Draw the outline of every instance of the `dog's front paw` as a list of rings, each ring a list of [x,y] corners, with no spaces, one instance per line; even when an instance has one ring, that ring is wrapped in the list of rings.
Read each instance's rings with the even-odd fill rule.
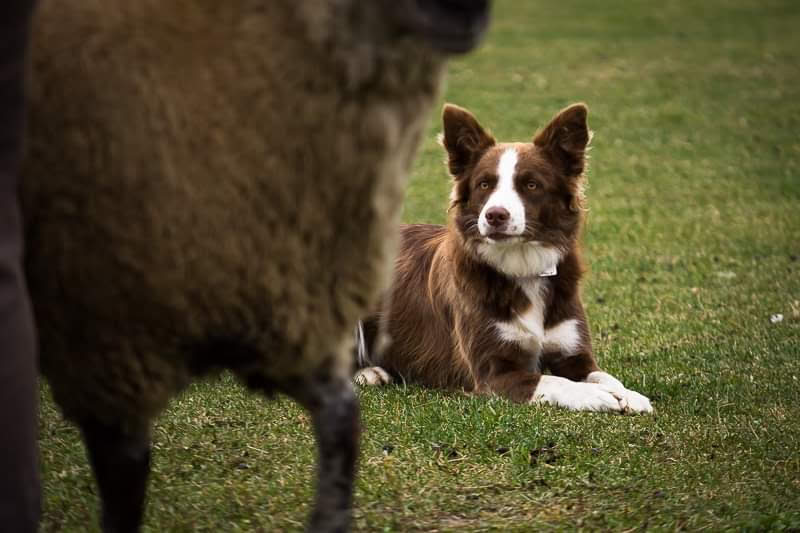
[[[391,375],[382,368],[377,366],[361,368],[355,375],[353,379],[356,384],[361,385],[378,386],[392,383],[393,379]]]
[[[625,412],[638,413],[652,413],[653,409],[649,399],[645,396],[633,390],[626,389],[620,393],[618,392],[614,393],[618,398]]]
[[[617,397],[611,392],[599,384],[582,382],[576,382],[558,376],[542,375],[530,403],[547,403],[573,410],[590,411],[614,411],[619,412],[623,411],[623,406]]]
[[[647,397],[633,390],[626,389],[622,383],[611,375],[601,371],[596,371],[589,374],[585,381],[589,383],[597,384],[612,394],[619,400],[622,410],[629,413],[653,413],[652,405]]]

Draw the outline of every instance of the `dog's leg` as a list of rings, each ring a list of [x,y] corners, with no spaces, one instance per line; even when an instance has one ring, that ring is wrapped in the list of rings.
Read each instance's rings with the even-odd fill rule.
[[[574,410],[599,411],[622,411],[622,407],[616,397],[600,385],[578,382],[561,377],[541,374],[523,370],[510,370],[490,376],[487,383],[489,390],[513,401],[521,403],[545,403]]]
[[[549,375],[542,375],[529,403],[547,403],[573,410],[590,411],[612,411],[621,412],[625,409],[618,397],[611,391],[599,384],[573,381],[564,377]]]
[[[382,368],[373,364],[374,357],[379,355],[383,346],[385,348],[386,336],[380,332],[380,325],[376,319],[372,318],[358,322],[355,332],[356,358],[358,370],[353,378],[354,383],[363,386],[373,386],[389,384],[393,382],[392,376]]]
[[[353,379],[356,384],[364,386],[365,385],[373,386],[391,384],[393,380],[392,376],[382,368],[377,366],[372,366],[358,370]]]
[[[553,375],[599,387],[616,398],[619,404],[619,410],[624,412],[641,413],[649,413],[653,410],[648,398],[634,391],[626,389],[620,381],[599,369],[591,353],[583,351],[573,355],[565,355],[559,352],[545,354],[542,359],[543,363],[549,368]]]
[[[150,466],[150,440],[148,431],[132,432],[124,432],[118,428],[109,426],[93,421],[85,421],[79,424],[82,431],[90,462],[98,486],[102,504],[102,526],[105,533],[138,532],[141,523],[144,507],[146,487]]]

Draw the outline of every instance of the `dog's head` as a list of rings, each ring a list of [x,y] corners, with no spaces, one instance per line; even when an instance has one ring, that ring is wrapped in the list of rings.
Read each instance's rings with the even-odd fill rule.
[[[451,197],[451,216],[469,248],[500,270],[512,276],[536,276],[553,268],[577,239],[582,219],[583,177],[587,148],[591,135],[587,122],[587,106],[576,103],[561,111],[528,143],[497,143],[468,110],[449,104],[443,110],[444,131],[442,141],[448,155],[448,166],[454,181]]]

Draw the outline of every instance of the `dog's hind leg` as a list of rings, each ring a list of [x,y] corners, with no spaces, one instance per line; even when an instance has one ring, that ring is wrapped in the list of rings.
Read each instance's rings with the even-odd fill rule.
[[[391,384],[393,380],[392,376],[384,369],[378,366],[372,366],[358,370],[353,379],[356,384],[373,386]]]
[[[352,379],[357,385],[367,386],[386,385],[394,381],[391,375],[386,370],[374,364],[380,357],[383,348],[388,344],[385,333],[381,333],[378,321],[374,319],[369,319],[359,322],[355,330],[356,361],[358,370]]]
[[[135,431],[124,431],[118,427],[110,426],[94,421],[83,421],[78,424],[82,431],[90,462],[99,489],[102,505],[102,525],[104,533],[133,533],[139,531],[143,514],[147,481],[150,468],[150,441],[149,430]]]

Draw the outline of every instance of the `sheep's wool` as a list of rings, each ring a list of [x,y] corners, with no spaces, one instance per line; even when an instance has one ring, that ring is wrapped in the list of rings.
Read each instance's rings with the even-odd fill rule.
[[[348,19],[335,11],[336,2],[234,2],[85,0],[78,2],[48,2],[35,24],[28,149],[22,190],[28,241],[27,271],[41,335],[41,367],[67,417],[78,419],[89,413],[96,419],[135,425],[149,422],[194,376],[225,366],[264,388],[325,367],[340,375],[349,372],[352,328],[386,283],[398,219],[405,179],[428,111],[437,96],[443,62],[411,39],[390,53],[347,34]]]

